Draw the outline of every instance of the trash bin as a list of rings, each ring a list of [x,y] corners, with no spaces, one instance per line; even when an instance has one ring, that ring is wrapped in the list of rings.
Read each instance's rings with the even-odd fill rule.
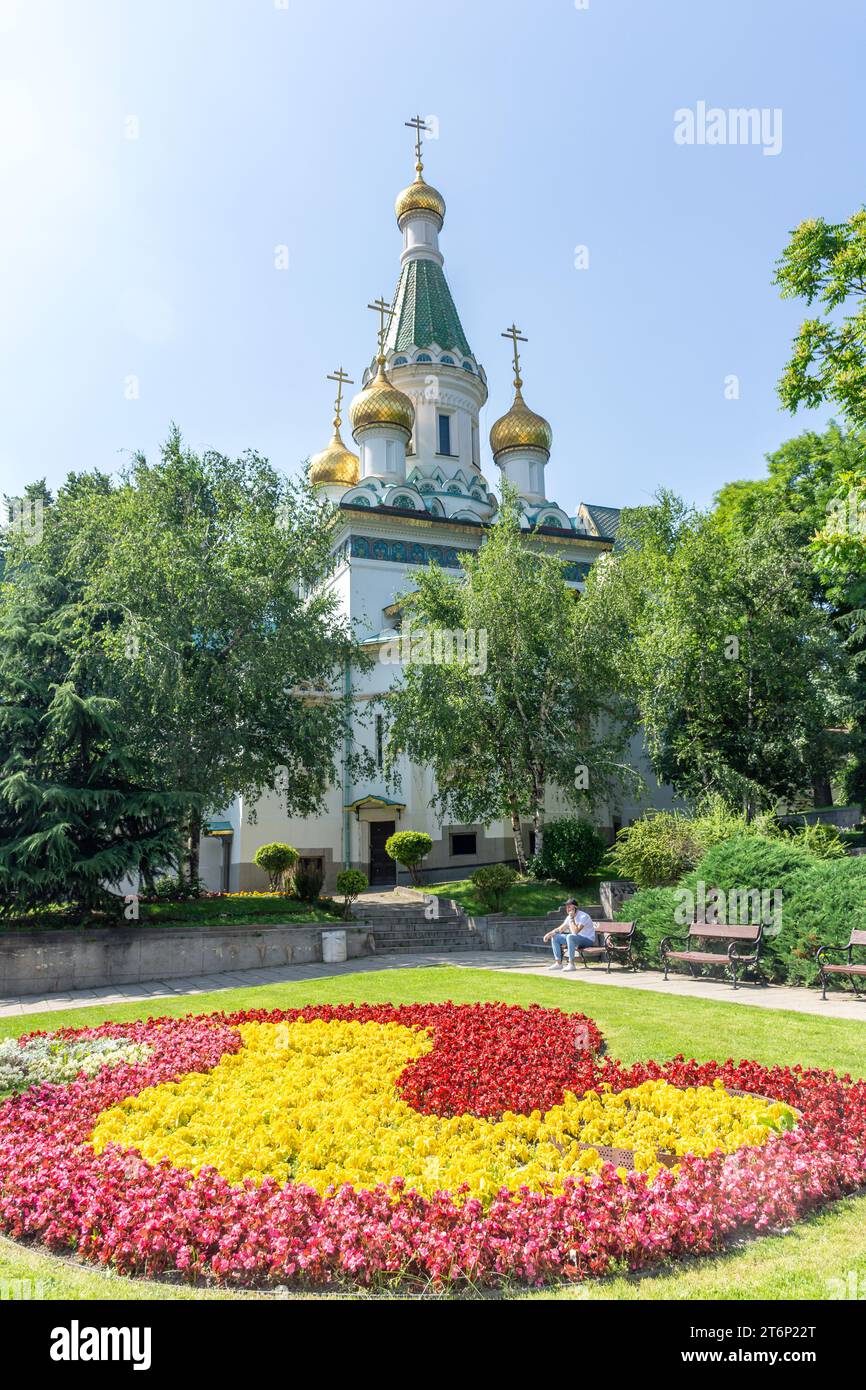
[[[322,932],[322,958],[324,963],[337,963],[347,961],[347,937],[345,929],[338,929]]]

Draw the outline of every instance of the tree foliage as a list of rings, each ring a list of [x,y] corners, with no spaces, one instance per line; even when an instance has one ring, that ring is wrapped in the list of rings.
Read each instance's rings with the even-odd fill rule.
[[[713,792],[742,806],[748,817],[781,799],[801,798],[840,761],[841,751],[827,731],[844,721],[850,702],[850,677],[842,647],[828,615],[814,601],[810,562],[784,518],[761,517],[750,533],[720,525],[716,517],[691,511],[678,499],[662,493],[656,505],[623,513],[617,553],[603,569],[590,574],[585,602],[606,613],[622,659],[624,679],[636,697],[655,774],[691,800]]]
[[[758,534],[767,524],[783,522],[794,543],[800,546],[810,568],[813,601],[834,620],[851,672],[852,684],[846,759],[839,773],[842,798],[866,805],[866,439],[861,432],[845,431],[833,421],[823,433],[807,431],[785,443],[767,457],[768,471],[766,478],[729,484],[718,494],[716,512],[719,524],[734,536]],[[825,779],[825,786],[815,785],[816,800],[824,804],[831,800],[831,790]]]
[[[307,816],[320,811],[350,714],[340,687],[346,662],[366,663],[326,581],[332,567],[330,510],[303,484],[290,483],[253,451],[233,460],[214,452],[194,453],[174,428],[156,464],[138,456],[118,487],[64,490],[57,505],[67,541],[63,572],[82,575],[88,622],[104,660],[106,689],[118,703],[156,785],[193,788],[207,812],[218,810],[239,794],[253,800],[268,791],[280,796],[286,815]],[[190,875],[196,876],[199,815],[194,802],[189,809]]]
[[[527,867],[520,820],[529,817],[535,828],[537,853],[542,852],[546,795],[553,786],[576,804],[592,805],[630,772],[623,764],[625,746],[634,727],[634,711],[623,697],[611,636],[593,610],[584,617],[576,591],[566,582],[561,562],[536,549],[521,530],[515,498],[506,488],[499,514],[477,554],[465,558],[459,579],[432,565],[419,575],[416,591],[404,597],[404,634],[410,630],[412,657],[389,697],[390,715],[389,764],[404,750],[417,763],[431,767],[436,778],[435,807],[457,823],[489,823],[502,817],[511,819],[519,867]],[[448,639],[459,633],[476,634],[476,659],[447,649]],[[427,659],[439,639],[444,659]]]
[[[822,218],[810,218],[796,227],[777,265],[775,280],[784,298],[800,298],[809,306],[817,302],[823,309],[822,316],[806,319],[802,324],[778,388],[783,405],[793,413],[801,406],[813,408],[825,403],[840,406],[853,426],[866,426],[866,208],[860,208],[845,223],[830,223]]]
[[[118,702],[102,695],[101,668],[79,644],[80,606],[77,585],[60,580],[45,561],[50,549],[18,542],[7,547],[5,580],[0,598],[0,909],[7,912],[27,911],[65,903],[82,912],[100,909],[119,915],[124,905],[117,892],[126,876],[152,875],[178,851],[177,822],[192,796],[155,786],[122,730]]]

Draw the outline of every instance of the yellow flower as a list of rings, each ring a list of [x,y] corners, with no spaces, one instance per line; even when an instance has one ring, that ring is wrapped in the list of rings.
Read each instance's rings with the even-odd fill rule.
[[[664,1081],[651,1081],[615,1094],[606,1082],[599,1092],[566,1093],[562,1103],[543,1115],[506,1113],[495,1121],[468,1114],[446,1117],[419,1113],[400,1097],[395,1085],[408,1062],[432,1049],[429,1033],[392,1023],[300,1019],[293,1022],[243,1024],[240,1029],[244,1045],[207,1073],[191,1073],[178,1081],[148,1088],[100,1115],[91,1138],[97,1153],[111,1143],[138,1149],[151,1164],[165,1158],[193,1173],[210,1164],[232,1182],[271,1179],[309,1184],[322,1194],[333,1184],[367,1188],[399,1177],[425,1195],[467,1184],[470,1193],[488,1203],[501,1188],[561,1191],[566,1178],[588,1178],[602,1167],[597,1145],[634,1150],[636,1168],[653,1179],[659,1170],[658,1152],[708,1154],[718,1149],[729,1153],[744,1144],[761,1144],[794,1120],[789,1107],[752,1097],[731,1097],[718,1085],[682,1090]]]

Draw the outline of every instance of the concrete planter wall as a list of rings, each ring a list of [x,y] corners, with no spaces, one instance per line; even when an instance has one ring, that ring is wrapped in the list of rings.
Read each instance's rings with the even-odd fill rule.
[[[41,995],[79,989],[225,973],[274,966],[319,962],[323,960],[322,934],[335,928],[327,923],[319,925],[292,925],[91,929],[0,934],[0,1000],[31,994]],[[371,953],[368,926],[345,926],[347,957],[354,958]]]
[[[637,888],[634,882],[626,880],[602,881],[600,888],[600,900],[605,920],[610,921],[616,920],[617,914],[624,903],[637,892]]]

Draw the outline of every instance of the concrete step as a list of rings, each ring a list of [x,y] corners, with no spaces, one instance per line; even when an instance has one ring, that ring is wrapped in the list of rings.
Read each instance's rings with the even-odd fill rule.
[[[378,950],[376,955],[383,955],[396,954],[400,955],[429,954],[454,954],[481,949],[478,943],[457,943],[450,941],[445,943],[438,943],[420,944],[416,942],[409,944],[391,944]]]

